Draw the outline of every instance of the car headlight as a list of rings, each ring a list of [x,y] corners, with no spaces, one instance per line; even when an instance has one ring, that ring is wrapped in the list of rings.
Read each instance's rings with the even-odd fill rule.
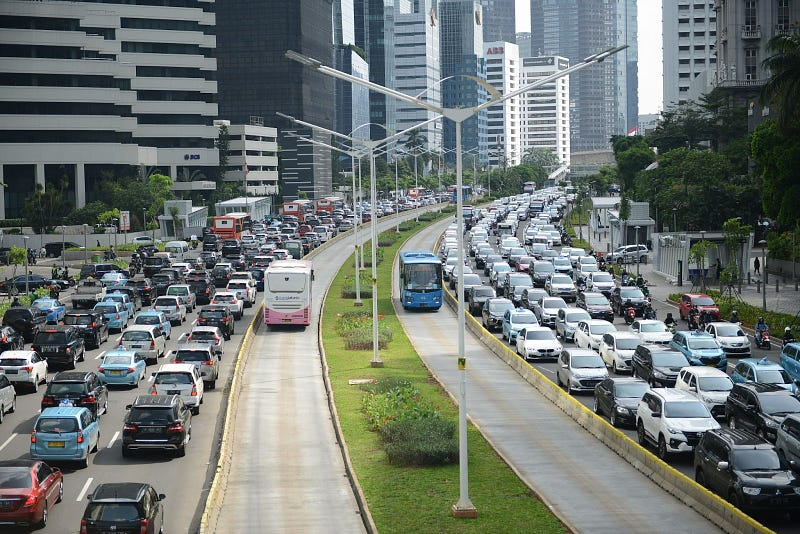
[[[770,419],[766,419],[765,417],[764,421],[767,426],[771,428],[775,428],[779,427],[779,424],[775,421]]]
[[[677,434],[682,434],[682,431],[675,429],[668,425],[666,425],[665,428],[670,434],[679,435]]]
[[[667,376],[663,373],[657,370],[654,370],[653,372],[653,376],[660,379],[665,379],[666,377]]]
[[[753,487],[743,486],[742,489],[743,493],[747,495],[755,496],[760,494],[761,492],[761,488],[757,487]]]
[[[622,406],[616,406],[615,411],[620,414],[625,415],[629,414],[631,410]]]
[[[793,489],[795,493],[796,494],[800,495],[800,487],[794,487]]]

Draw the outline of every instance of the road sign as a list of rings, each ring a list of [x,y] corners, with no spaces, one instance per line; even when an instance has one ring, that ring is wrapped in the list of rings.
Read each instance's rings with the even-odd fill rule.
[[[120,211],[120,218],[119,222],[120,226],[120,230],[125,231],[130,231],[130,211]]]

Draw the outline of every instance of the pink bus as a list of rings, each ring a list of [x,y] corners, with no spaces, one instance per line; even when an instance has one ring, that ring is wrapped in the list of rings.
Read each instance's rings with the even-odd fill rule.
[[[312,287],[313,276],[312,261],[287,259],[273,261],[266,270],[264,278],[264,325],[309,325],[311,321]]]

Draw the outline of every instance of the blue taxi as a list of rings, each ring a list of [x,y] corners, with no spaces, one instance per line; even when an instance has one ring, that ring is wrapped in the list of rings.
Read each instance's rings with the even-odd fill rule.
[[[764,357],[765,358],[744,358],[738,361],[731,374],[731,378],[734,383],[755,382],[773,384],[789,390],[793,393],[797,393],[798,389],[796,381],[792,379],[783,366]]]
[[[167,318],[165,313],[161,311],[151,310],[146,310],[138,313],[134,320],[134,324],[141,325],[156,325],[160,327],[161,331],[165,336],[166,340],[171,339],[171,331],[172,327],[171,323]]]
[[[127,312],[129,317],[133,317],[135,310],[135,306],[129,295],[125,293],[119,292],[111,292],[113,293],[108,293],[104,299],[104,301],[112,301],[117,302],[123,305]]]
[[[521,308],[510,309],[505,312],[502,321],[502,337],[508,340],[511,345],[515,345],[517,336],[519,331],[524,328],[538,325],[538,321],[534,313],[530,309]]]
[[[716,338],[707,332],[697,331],[679,331],[674,334],[670,344],[671,347],[679,351],[684,355],[691,365],[696,366],[712,366],[725,371],[727,370],[727,359]]]
[[[120,303],[110,300],[106,300],[96,304],[93,309],[94,312],[102,313],[104,317],[108,319],[109,330],[116,330],[120,332],[124,329],[128,322],[130,316],[126,308]]]
[[[40,298],[33,301],[32,306],[37,308],[46,313],[47,322],[56,324],[63,320],[66,313],[66,306],[57,299],[49,298]]]
[[[50,462],[59,461],[72,461],[77,462],[84,467],[88,467],[90,452],[97,452],[99,445],[99,422],[89,409],[85,407],[54,407],[44,409],[37,418],[30,438],[31,442],[29,451],[32,459]]]
[[[97,371],[98,377],[101,383],[107,385],[129,385],[134,387],[138,387],[139,382],[144,379],[146,372],[146,357],[133,350],[127,350],[122,344],[115,349],[108,351],[105,355]]]

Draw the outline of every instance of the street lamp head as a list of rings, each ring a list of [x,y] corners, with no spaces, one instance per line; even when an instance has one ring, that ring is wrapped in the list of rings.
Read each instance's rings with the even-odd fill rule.
[[[317,69],[323,66],[321,62],[317,60],[300,54],[291,50],[289,50],[285,53],[285,57],[307,66]]]
[[[758,244],[763,248],[765,248],[767,244],[767,241],[762,239],[763,240],[760,240]]]

